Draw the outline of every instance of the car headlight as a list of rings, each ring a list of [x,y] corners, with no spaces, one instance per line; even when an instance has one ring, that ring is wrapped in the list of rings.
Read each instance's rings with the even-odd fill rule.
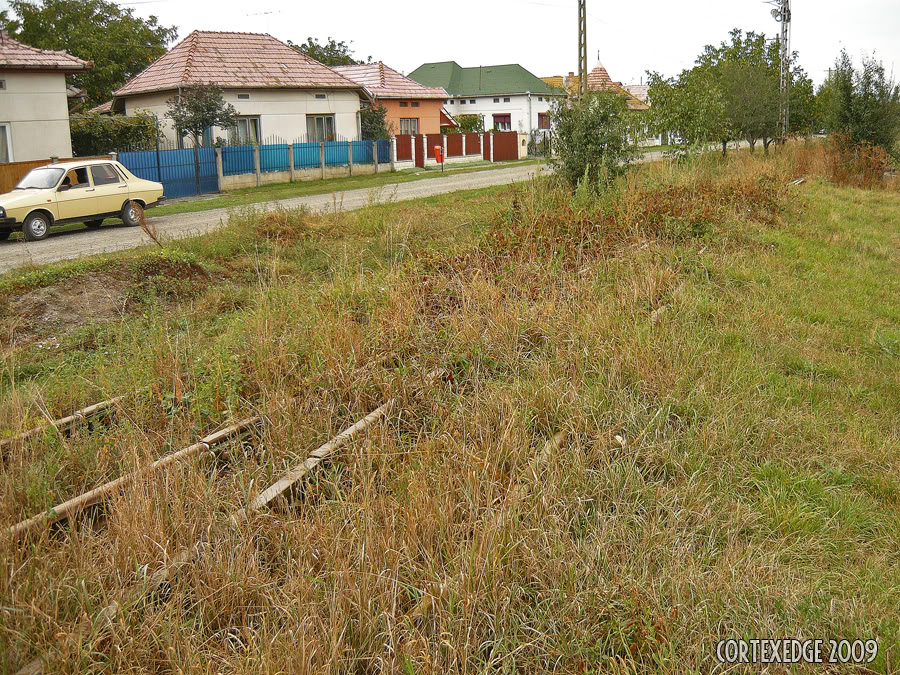
[[[2,207],[0,207],[0,218],[5,218],[6,216],[6,212],[4,208]]]

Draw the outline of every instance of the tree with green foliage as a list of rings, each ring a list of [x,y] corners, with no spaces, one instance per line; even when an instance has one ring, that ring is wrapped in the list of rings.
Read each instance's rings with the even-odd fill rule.
[[[387,110],[380,102],[375,104],[365,107],[360,110],[360,123],[362,140],[385,140],[390,138],[391,134],[391,130],[386,120]]]
[[[446,133],[484,133],[484,120],[483,116],[475,114],[459,115],[453,117],[459,126],[446,129]]]
[[[367,63],[372,63],[372,56],[368,57],[366,61],[357,60],[352,49],[352,42],[338,41],[330,36],[324,44],[319,42],[316,38],[308,37],[305,43],[297,44],[289,40],[288,44],[303,53],[323,64],[329,66],[356,65]]]
[[[132,116],[115,115],[111,116],[92,113],[70,116],[70,124],[73,152],[74,156],[93,156],[106,154],[113,151],[138,150],[150,150],[155,148],[159,133],[157,116],[147,111],[140,111]]]
[[[708,69],[695,68],[690,70],[685,70],[676,78],[665,78],[657,73],[649,73],[649,87],[648,94],[651,105],[648,119],[650,128],[659,133],[667,133],[685,148],[699,151],[705,149],[709,143],[734,137],[727,116],[725,97],[718,82],[711,77]]]
[[[71,76],[71,84],[87,92],[87,102],[90,107],[110,100],[114,91],[145,69],[154,60],[166,52],[166,48],[177,35],[177,28],[160,26],[155,15],[145,19],[134,16],[133,8],[123,8],[109,0],[10,0],[9,4],[12,14],[7,11],[0,13],[0,27],[15,39],[37,48],[64,51],[82,59],[93,61],[94,65],[92,69]]]
[[[886,74],[883,64],[873,57],[863,57],[859,70],[846,51],[842,50],[828,81],[819,92],[826,127],[829,131],[843,134],[854,144],[868,143],[880,147],[897,158],[898,143],[900,139],[900,87]]]
[[[177,96],[168,100],[166,116],[171,120],[179,138],[188,135],[192,137],[198,194],[200,190],[200,172],[199,149],[204,131],[208,128],[217,127],[228,129],[235,125],[237,112],[233,106],[225,101],[222,89],[211,84],[196,84],[182,89]]]
[[[562,176],[573,188],[581,184],[588,189],[597,189],[607,185],[618,176],[623,174],[638,154],[638,147],[635,141],[638,121],[628,109],[623,97],[611,92],[591,92],[579,99],[555,101],[551,108],[551,122],[556,131],[555,156],[550,160],[558,175]]]

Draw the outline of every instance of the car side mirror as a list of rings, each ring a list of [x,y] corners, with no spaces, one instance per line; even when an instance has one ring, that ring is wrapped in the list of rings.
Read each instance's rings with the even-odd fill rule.
[[[58,188],[58,192],[60,192],[67,191],[71,189],[71,185],[62,185]]]

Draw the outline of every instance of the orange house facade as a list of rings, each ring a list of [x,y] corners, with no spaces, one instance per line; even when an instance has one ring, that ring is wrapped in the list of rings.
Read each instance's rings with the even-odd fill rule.
[[[441,134],[441,112],[448,93],[442,88],[427,87],[408,78],[379,62],[370,64],[334,67],[340,74],[364,87],[377,104],[381,104],[387,110],[386,121],[390,135],[423,134]]]

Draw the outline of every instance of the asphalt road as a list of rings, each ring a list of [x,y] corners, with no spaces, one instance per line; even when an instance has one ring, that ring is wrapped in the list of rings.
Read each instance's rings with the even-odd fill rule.
[[[304,205],[317,212],[334,208],[336,203],[342,210],[352,210],[368,205],[374,199],[382,201],[403,201],[452,192],[506,184],[531,179],[540,167],[533,165],[450,175],[406,183],[386,185],[376,189],[363,189],[309,196],[257,204],[257,209],[277,205],[291,207]],[[42,264],[131,248],[152,243],[140,228],[120,225],[103,225],[99,230],[79,229],[51,234],[47,239],[37,242],[12,241],[0,242],[0,273],[28,264]],[[220,228],[227,222],[229,209],[215,209],[201,212],[155,217],[150,209],[147,213],[163,239],[175,239],[198,235]]]

